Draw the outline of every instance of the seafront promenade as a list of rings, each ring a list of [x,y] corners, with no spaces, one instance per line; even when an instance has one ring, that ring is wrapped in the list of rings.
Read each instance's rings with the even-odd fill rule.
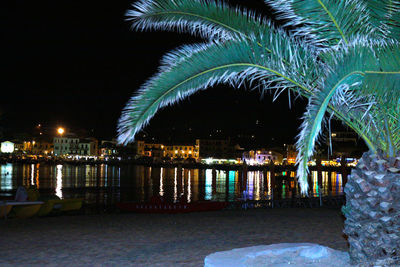
[[[95,165],[106,164],[110,166],[115,166],[138,165],[149,167],[177,168],[194,169],[205,169],[228,170],[243,170],[244,168],[249,171],[270,171],[273,167],[275,172],[290,171],[296,171],[297,167],[293,164],[281,165],[274,165],[274,166],[266,164],[262,165],[227,164],[212,164],[188,162],[152,162],[148,160],[132,160],[134,159],[126,160],[78,160],[56,159],[18,159],[14,158],[12,159],[0,158],[0,164],[14,163],[15,164],[37,164],[56,165],[60,164],[77,165]],[[344,167],[338,166],[320,166],[319,168],[316,166],[309,166],[310,171],[317,171],[317,170],[342,173]],[[344,169],[349,173],[353,167],[347,165]]]
[[[204,258],[210,253],[244,247],[280,243],[307,242],[316,243],[336,249],[347,251],[347,244],[342,232],[343,226],[343,218],[339,209],[315,208],[316,209],[305,208],[301,209],[266,209],[244,210],[226,210],[215,212],[204,212],[184,214],[146,214],[122,213],[95,215],[66,215],[22,220],[14,219],[0,221],[1,240],[0,245],[0,266],[203,266]]]

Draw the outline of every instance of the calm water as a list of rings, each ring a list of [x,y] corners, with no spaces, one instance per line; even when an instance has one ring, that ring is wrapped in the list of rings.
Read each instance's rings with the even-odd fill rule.
[[[74,165],[6,164],[0,166],[1,173],[0,180],[0,191],[3,195],[11,192],[21,185],[25,186],[36,185],[42,195],[55,194],[61,198],[84,197],[87,204],[110,205],[116,202],[128,200],[146,202],[153,196],[162,196],[170,201],[178,201],[181,197],[190,202],[201,200],[234,201],[241,197],[243,191],[247,190],[249,198],[253,200],[269,199],[272,194],[270,172],[254,171],[247,172],[247,177],[240,171],[224,171],[212,170],[167,168],[136,166],[109,166],[105,164],[97,165]],[[295,172],[275,173],[278,176],[286,175],[283,181],[277,180],[277,188],[275,193],[280,198],[290,198],[295,184],[293,179]],[[312,188],[315,196],[328,194],[328,172],[323,172],[322,192],[318,192],[317,172],[312,172]],[[332,195],[338,195],[343,193],[341,174],[331,172]],[[295,188],[298,195],[299,189]]]

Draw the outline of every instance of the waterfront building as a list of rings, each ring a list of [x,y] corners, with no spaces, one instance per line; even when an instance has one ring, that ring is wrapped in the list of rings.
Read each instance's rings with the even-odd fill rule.
[[[14,143],[14,154],[23,154],[24,152],[24,142],[16,141]]]
[[[327,144],[328,146],[332,145],[332,153],[331,158],[339,158],[343,156],[348,157],[357,158],[361,157],[363,153],[367,150],[367,148],[364,142],[358,142],[358,138],[355,132],[349,131],[339,131],[335,132],[332,132],[330,138],[327,138]]]
[[[14,149],[13,153],[23,155],[21,154],[30,155],[49,155],[53,154],[53,143],[45,139],[34,139],[34,140],[19,142],[21,141],[15,141],[14,144]]]
[[[68,135],[58,137],[54,137],[54,154],[55,156],[74,155],[78,154],[79,144],[79,138],[72,134],[68,134]]]
[[[32,141],[31,146],[30,154],[35,155],[49,155],[53,154],[53,143],[50,142],[46,140],[42,140],[38,139],[39,140]]]
[[[126,145],[129,146],[133,148],[133,151],[134,155],[139,156],[144,156],[145,154],[145,142],[141,140],[138,140],[131,144]]]
[[[240,145],[236,144],[232,144],[229,139],[196,139],[196,145],[199,150],[199,157],[202,159],[208,159],[212,158],[217,159],[234,159],[240,161],[242,157],[244,150]]]
[[[196,139],[196,144],[199,148],[199,156],[202,158],[230,158],[233,150],[230,146],[229,144],[230,144],[229,140],[221,139]]]
[[[15,144],[13,142],[9,141],[5,141],[1,143],[0,150],[3,153],[13,153],[15,149]]]
[[[199,149],[197,143],[194,145],[185,144],[177,145],[172,145],[164,146],[163,149],[163,154],[166,158],[178,160],[178,159],[187,160],[191,159],[195,161],[199,161]]]
[[[135,141],[136,142],[125,144],[127,145],[119,145],[115,142],[117,150],[118,155],[123,159],[136,159],[142,157],[144,157],[145,153],[144,151],[145,143],[144,141],[139,140]]]
[[[89,138],[81,139],[76,136],[72,134],[67,135],[58,137],[54,137],[54,155],[57,156],[75,155],[86,156],[98,156],[98,141],[93,138]]]
[[[163,156],[163,151],[164,147],[162,144],[144,143],[144,156],[148,157],[152,157],[156,159],[161,159]]]
[[[134,144],[134,150],[136,158],[143,157],[148,157],[155,161],[166,160],[189,160],[191,159],[195,161],[199,161],[199,149],[197,144],[167,144],[169,145],[158,143],[146,143],[143,141],[136,141]]]
[[[78,152],[75,154],[82,156],[98,156],[98,141],[94,138],[86,138],[84,139],[79,139],[78,148]]]
[[[264,164],[268,164],[272,161],[276,164],[281,164],[283,159],[283,155],[282,154],[275,151],[263,149],[259,149],[261,150],[253,150],[247,151],[243,153],[243,161],[246,161],[248,165],[253,165],[257,164],[261,165]]]
[[[99,155],[103,157],[113,157],[118,156],[118,152],[117,143],[115,140],[107,141],[109,140],[103,140],[102,139],[101,144],[99,147]]]

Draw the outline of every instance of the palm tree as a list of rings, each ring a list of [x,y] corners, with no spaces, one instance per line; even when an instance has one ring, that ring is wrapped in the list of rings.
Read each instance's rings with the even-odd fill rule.
[[[371,264],[400,264],[400,232],[398,228],[400,221],[399,205],[400,191],[400,81],[400,0],[265,0],[266,4],[275,10],[280,23],[276,24],[254,12],[241,8],[234,8],[223,2],[210,0],[139,0],[127,14],[134,29],[141,30],[153,29],[172,30],[191,33],[204,39],[205,43],[182,46],[164,56],[158,73],[148,80],[130,100],[122,113],[118,126],[119,142],[123,144],[133,141],[136,133],[144,127],[159,109],[177,102],[198,91],[219,83],[224,83],[236,86],[246,83],[263,90],[273,90],[277,96],[286,90],[309,99],[298,139],[297,176],[303,193],[308,194],[307,176],[308,172],[307,163],[311,158],[319,135],[332,118],[338,119],[357,133],[367,144],[369,152],[365,153],[351,176],[345,189],[347,203],[343,210],[346,216],[345,231],[349,239],[352,263]]]

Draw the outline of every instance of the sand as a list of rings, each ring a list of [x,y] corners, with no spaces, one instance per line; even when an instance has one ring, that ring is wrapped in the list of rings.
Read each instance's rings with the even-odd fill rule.
[[[21,219],[0,220],[0,266],[204,266],[204,257],[214,252],[251,246],[298,242],[303,243],[316,243],[346,252],[348,246],[342,234],[343,220],[339,209],[269,209],[247,210],[229,210],[214,212],[179,214],[137,214],[131,213],[91,215],[64,215],[53,217]]]

